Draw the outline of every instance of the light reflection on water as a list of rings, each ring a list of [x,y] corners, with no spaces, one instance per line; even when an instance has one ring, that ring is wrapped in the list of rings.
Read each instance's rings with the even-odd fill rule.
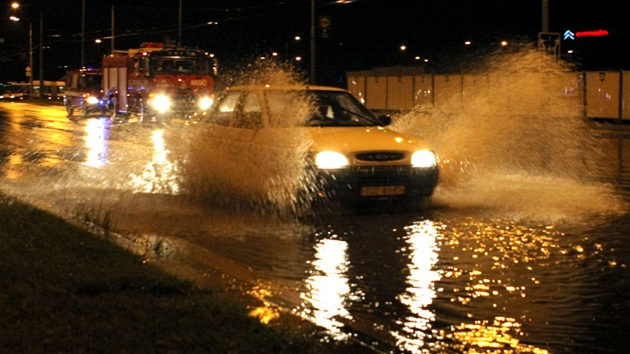
[[[432,327],[435,320],[435,314],[428,308],[437,296],[435,287],[437,282],[441,277],[435,266],[438,261],[439,249],[437,244],[438,228],[432,221],[424,220],[405,227],[407,234],[405,238],[407,245],[398,251],[401,256],[406,254],[408,259],[408,273],[406,282],[408,286],[404,293],[398,295],[397,300],[408,308],[411,315],[397,322],[401,330],[392,330],[391,335],[396,339],[398,348],[402,348],[410,352],[414,352],[419,348],[424,347],[425,338]]]
[[[531,307],[527,305],[529,288],[539,284],[535,271],[536,262],[543,262],[556,242],[545,227],[539,228],[531,228],[500,220],[483,221],[475,219],[459,225],[457,229],[446,227],[439,238],[445,242],[441,256],[446,264],[454,264],[449,267],[438,265],[444,274],[443,285],[440,297],[449,301],[449,309],[460,313],[467,318],[459,323],[455,322],[440,331],[441,335],[455,341],[454,348],[476,348],[480,351],[498,349],[502,351],[513,350],[521,352],[545,352],[541,349],[522,344],[522,340],[527,338],[528,333],[522,331],[523,324],[531,321],[530,312]]]
[[[86,133],[85,137],[87,153],[86,154],[85,164],[88,166],[97,168],[102,166],[107,163],[107,142],[109,127],[109,119],[94,119],[87,121],[84,128]]]
[[[151,140],[153,149],[151,159],[145,166],[141,174],[130,174],[130,183],[135,191],[143,193],[177,194],[179,190],[177,164],[169,155],[170,151],[165,143],[164,129],[154,129],[151,133]]]
[[[334,337],[341,338],[340,333],[356,332],[374,339],[393,343],[398,350],[411,353],[445,352],[510,353],[544,353],[557,351],[594,351],[597,338],[608,336],[615,337],[624,332],[614,328],[625,318],[600,312],[597,307],[606,307],[604,299],[611,296],[596,275],[602,272],[624,273],[628,264],[621,264],[611,244],[618,242],[588,235],[598,228],[599,223],[551,224],[488,218],[484,210],[468,211],[466,218],[459,215],[464,210],[442,209],[425,216],[417,216],[357,217],[326,221],[318,233],[323,236],[311,246],[316,250],[305,278],[301,308],[319,324],[329,329]],[[618,306],[623,304],[625,296],[613,300]]]
[[[339,329],[345,324],[339,319],[352,320],[352,316],[346,307],[350,301],[360,301],[360,295],[352,294],[347,274],[348,268],[347,241],[329,238],[320,240],[314,247],[315,251],[314,258],[311,262],[312,268],[309,275],[304,281],[307,290],[301,296],[305,302],[303,316],[309,318],[318,325],[328,329],[334,335],[339,335],[343,337]]]

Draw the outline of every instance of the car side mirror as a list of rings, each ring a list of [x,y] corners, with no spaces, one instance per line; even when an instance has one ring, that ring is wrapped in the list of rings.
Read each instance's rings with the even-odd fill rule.
[[[391,116],[387,115],[383,115],[378,117],[378,120],[381,122],[382,126],[387,126],[391,124],[392,122],[392,120]]]

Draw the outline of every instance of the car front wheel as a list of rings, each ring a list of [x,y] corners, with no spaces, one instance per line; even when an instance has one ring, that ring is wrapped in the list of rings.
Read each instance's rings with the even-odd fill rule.
[[[67,104],[66,107],[67,115],[70,120],[73,120],[74,116],[74,108],[71,104]]]

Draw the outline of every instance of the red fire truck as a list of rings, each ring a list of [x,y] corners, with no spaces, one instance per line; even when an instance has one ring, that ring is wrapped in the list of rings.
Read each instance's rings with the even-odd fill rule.
[[[141,121],[167,120],[174,117],[190,119],[202,116],[212,103],[214,97],[213,60],[207,53],[200,49],[183,47],[167,46],[161,43],[143,43],[141,48],[117,51],[103,59],[103,90],[109,94],[115,107],[115,112],[137,117]]]
[[[113,110],[109,97],[105,95],[102,86],[102,69],[83,68],[85,69],[68,70],[66,76],[64,99],[64,104],[69,118],[74,119],[78,117],[86,117],[90,115],[104,115]]]

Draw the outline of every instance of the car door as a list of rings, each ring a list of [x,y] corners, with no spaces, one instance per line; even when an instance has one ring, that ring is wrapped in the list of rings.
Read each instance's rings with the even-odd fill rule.
[[[262,126],[262,115],[256,93],[240,91],[229,91],[221,97],[207,119],[210,124],[207,130],[207,137],[211,139],[221,141],[222,144],[237,146],[244,149],[243,144],[250,144],[257,129]]]
[[[198,142],[202,151],[206,154],[207,158],[199,160],[207,164],[204,174],[210,178],[218,188],[223,188],[233,195],[245,198],[263,198],[266,194],[267,177],[266,168],[269,164],[269,156],[260,141],[255,141],[256,134],[264,126],[262,108],[259,97],[260,93],[248,90],[231,90],[220,97],[208,118],[208,125]]]

